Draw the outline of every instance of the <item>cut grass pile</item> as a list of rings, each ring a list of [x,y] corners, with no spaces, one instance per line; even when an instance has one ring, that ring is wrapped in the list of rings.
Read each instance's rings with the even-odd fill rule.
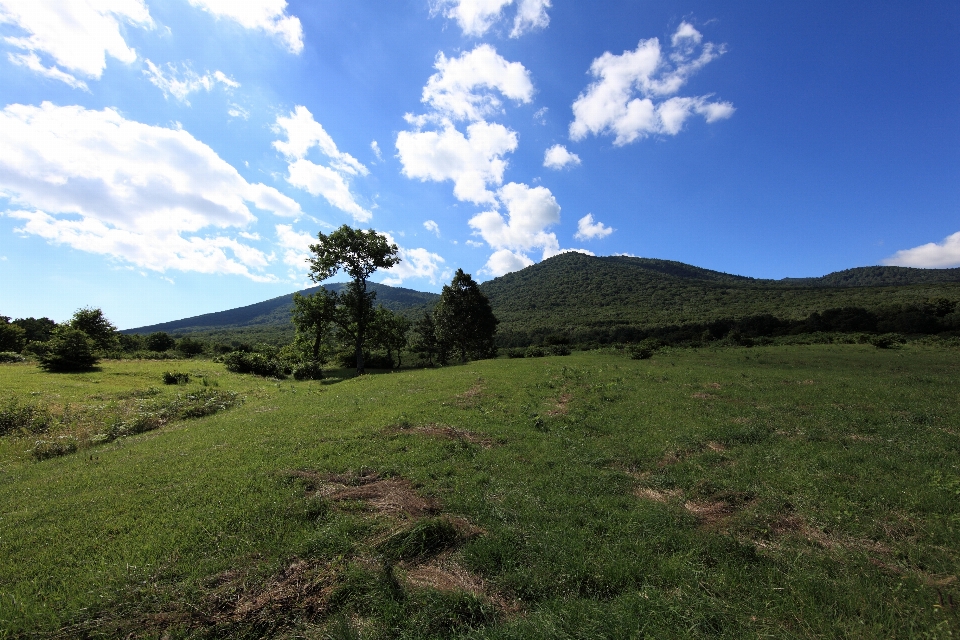
[[[274,381],[229,374],[214,364],[193,361],[189,384],[162,388],[151,400],[171,399],[206,387],[245,398],[243,405],[196,420],[172,419],[161,428],[38,462],[28,453],[37,437],[13,433],[0,439],[0,636],[135,637],[581,638],[586,637],[955,637],[960,631],[960,431],[960,353],[916,347],[885,351],[859,345],[664,351],[647,361],[587,352],[566,357],[485,361],[455,367],[316,382]],[[105,407],[136,391],[162,386],[163,363],[106,362],[98,374],[52,375],[23,364],[0,365],[0,386],[22,405]]]

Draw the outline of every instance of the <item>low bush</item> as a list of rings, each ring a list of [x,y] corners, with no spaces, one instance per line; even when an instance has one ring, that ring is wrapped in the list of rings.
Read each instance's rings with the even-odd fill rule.
[[[305,362],[297,365],[293,368],[293,377],[297,380],[301,381],[306,380],[318,380],[322,379],[322,370],[320,364],[315,362]]]
[[[227,370],[236,373],[247,373],[266,377],[283,378],[290,373],[290,368],[284,363],[260,353],[254,353],[239,351],[235,351],[224,356],[222,360]]]
[[[14,398],[0,404],[0,436],[16,433],[41,433],[47,431],[50,426],[52,420],[48,410],[40,404],[21,404]]]
[[[179,385],[188,384],[190,380],[189,374],[180,372],[166,372],[162,375],[164,384],[171,385]]]
[[[532,358],[543,357],[547,355],[543,348],[539,346],[535,345],[531,345],[526,349],[524,353],[524,357],[528,358]]]
[[[567,356],[571,355],[571,349],[565,344],[557,344],[552,346],[551,346],[549,350],[551,355],[558,356]]]
[[[24,362],[25,358],[21,355],[17,353],[13,352],[0,352],[0,363],[17,363]]]
[[[884,349],[895,348],[905,343],[906,341],[905,337],[896,333],[888,333],[870,337],[870,343],[878,349]]]
[[[651,358],[662,346],[662,342],[660,340],[653,338],[647,338],[637,344],[630,346],[629,351],[631,358],[639,360]]]
[[[525,357],[525,349],[520,347],[511,348],[506,350],[506,354],[508,358],[521,358]]]
[[[95,345],[93,340],[83,331],[66,327],[58,327],[53,338],[47,343],[47,348],[44,353],[38,354],[39,366],[48,372],[69,372],[90,370],[99,362],[99,358],[94,354]]]

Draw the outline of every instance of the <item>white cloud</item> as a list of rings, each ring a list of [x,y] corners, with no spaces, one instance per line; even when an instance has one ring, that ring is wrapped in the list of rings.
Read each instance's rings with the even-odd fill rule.
[[[545,232],[548,227],[560,221],[560,207],[552,193],[545,187],[530,187],[524,184],[510,183],[499,190],[498,195],[507,212],[507,220],[497,211],[482,212],[470,219],[468,223],[494,249],[508,249],[516,251],[527,251],[537,248],[542,250],[544,259],[559,252],[559,245],[555,234]]]
[[[294,230],[293,226],[278,224],[275,228],[279,247],[283,250],[283,262],[292,267],[299,267],[306,270],[306,263],[309,256],[309,245],[317,243],[317,238],[307,233]]]
[[[469,125],[466,137],[450,123],[446,123],[441,131],[403,131],[398,134],[396,145],[403,168],[402,173],[410,178],[440,182],[451,179],[454,183],[454,194],[459,200],[477,203],[495,204],[496,200],[494,194],[486,188],[488,184],[501,185],[507,162],[502,158],[505,154],[515,150],[518,143],[517,134],[502,125],[480,121]]]
[[[423,223],[424,228],[429,231],[433,233],[438,237],[440,237],[440,231],[439,226],[434,220],[428,220]]]
[[[305,106],[297,106],[288,118],[281,116],[276,119],[275,131],[286,135],[287,141],[274,141],[273,146],[290,159],[303,159],[315,145],[330,160],[332,165],[337,171],[354,175],[367,175],[369,172],[365,166],[348,153],[340,152],[336,144],[320,123],[316,122],[311,112]]]
[[[534,264],[534,261],[522,253],[513,252],[508,249],[501,249],[492,254],[481,271],[494,277],[498,277],[514,271],[517,271]]]
[[[732,116],[735,109],[730,102],[710,102],[710,96],[664,98],[677,93],[694,73],[724,53],[724,48],[710,43],[703,44],[701,34],[689,23],[683,22],[671,39],[672,53],[664,54],[657,38],[642,40],[635,51],[625,51],[620,57],[607,52],[593,61],[589,72],[597,79],[573,102],[574,120],[570,126],[570,137],[577,141],[591,134],[612,134],[616,145],[624,145],[652,134],[676,135],[690,116],[695,113],[712,122]]]
[[[549,111],[548,107],[542,107],[533,114],[533,118],[535,122],[540,125],[546,125],[546,115]]]
[[[548,168],[557,169],[561,169],[569,165],[576,166],[582,164],[578,155],[568,151],[564,145],[558,144],[546,149],[543,166]]]
[[[368,175],[370,171],[352,155],[340,151],[332,138],[314,118],[310,111],[302,106],[297,106],[289,117],[278,116],[274,130],[286,136],[287,141],[277,140],[272,145],[288,159],[288,182],[316,196],[322,196],[333,206],[349,214],[358,222],[366,222],[372,218],[372,213],[357,203],[347,183],[349,176]],[[306,159],[307,154],[315,146],[330,162],[330,166],[323,166]]]
[[[520,0],[517,13],[514,22],[514,26],[510,36],[515,39],[528,31],[534,29],[541,29],[547,27],[549,23],[549,18],[547,11],[551,6],[551,0]]]
[[[409,249],[399,245],[390,233],[385,234],[389,243],[398,244],[398,255],[400,262],[394,266],[382,271],[388,276],[380,282],[389,286],[401,286],[405,280],[413,278],[421,278],[429,280],[433,284],[437,284],[437,279],[441,272],[445,260],[439,255],[422,248]]]
[[[484,35],[491,27],[503,18],[503,8],[513,4],[515,0],[438,0],[434,5],[434,12],[442,12],[446,18],[456,20],[465,35],[477,37]],[[515,38],[532,29],[543,28],[549,24],[549,17],[545,11],[551,7],[551,0],[520,0],[510,36]]]
[[[189,105],[187,98],[189,94],[202,90],[209,91],[218,84],[230,89],[240,88],[240,84],[220,71],[199,75],[191,69],[187,68],[182,71],[178,70],[176,66],[168,63],[166,71],[148,59],[144,61],[147,67],[143,72],[154,85],[161,89],[165,97],[172,96],[178,100]]]
[[[447,58],[442,52],[437,55],[435,66],[437,73],[431,76],[423,89],[422,102],[430,106],[437,115],[458,120],[478,121],[491,114],[502,111],[502,103],[492,91],[496,91],[507,98],[522,103],[529,103],[532,99],[534,89],[529,73],[521,63],[507,61],[488,44],[482,44],[456,58]]]
[[[8,53],[8,58],[13,64],[26,67],[44,77],[63,82],[74,88],[89,91],[87,84],[83,81],[78,79],[71,74],[64,72],[55,66],[49,67],[44,67],[38,55],[34,51],[27,54],[20,54]]]
[[[601,222],[595,222],[592,214],[588,214],[578,221],[578,230],[574,237],[579,240],[587,240],[603,238],[613,233],[614,229],[606,226]]]
[[[287,0],[190,0],[190,4],[216,16],[231,19],[245,28],[259,30],[279,39],[291,53],[300,54],[304,47],[302,26],[298,17],[286,15]]]
[[[267,265],[271,257],[220,232],[233,227],[244,227],[256,220],[247,203],[280,216],[302,215],[299,204],[269,186],[248,183],[210,148],[183,130],[156,127],[125,119],[114,110],[93,111],[77,106],[59,107],[45,102],[39,107],[10,104],[0,112],[0,194],[9,198],[16,209],[7,214],[27,221],[22,230],[81,250],[110,255],[144,268],[238,274],[260,281],[271,277],[255,273]],[[213,228],[211,235],[197,235],[201,230]]]
[[[236,118],[240,118],[244,120],[249,119],[249,111],[248,111],[239,105],[231,103],[227,112],[230,117]],[[249,166],[248,162],[246,166]]]
[[[951,268],[960,266],[960,231],[949,236],[939,243],[929,243],[910,249],[898,251],[892,256],[883,261],[885,265],[921,268]]]
[[[383,160],[382,152],[377,141],[373,140],[370,145],[373,152],[378,162]]]
[[[466,36],[482,36],[495,23],[502,17],[502,7],[512,4],[513,0],[439,0],[435,5],[435,11],[441,10],[446,6],[443,16],[457,21]]]
[[[85,88],[85,84],[63,69],[99,80],[105,68],[107,55],[125,63],[133,63],[137,58],[136,52],[127,45],[121,33],[121,22],[144,28],[151,28],[154,23],[143,0],[111,0],[107,1],[81,0],[0,0],[0,22],[15,25],[26,34],[3,39],[9,44],[29,53],[11,60],[51,78],[63,81],[77,88]],[[44,67],[37,53],[49,55],[61,69],[56,66]]]

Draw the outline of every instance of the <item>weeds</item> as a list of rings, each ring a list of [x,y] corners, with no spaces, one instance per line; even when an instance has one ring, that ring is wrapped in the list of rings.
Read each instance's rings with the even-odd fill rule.
[[[0,404],[0,436],[19,433],[24,434],[33,434],[44,433],[50,428],[52,420],[49,410],[39,403],[32,404],[19,402],[17,399],[11,398]]]

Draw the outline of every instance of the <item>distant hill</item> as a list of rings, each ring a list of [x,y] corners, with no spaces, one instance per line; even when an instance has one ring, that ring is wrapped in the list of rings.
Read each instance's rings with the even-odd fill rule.
[[[197,337],[232,339],[271,339],[275,337],[289,339],[294,333],[291,317],[293,293],[261,302],[225,311],[210,313],[174,321],[124,330],[128,334],[147,334],[157,332],[164,332],[174,335],[189,335]],[[377,292],[376,303],[398,313],[412,314],[435,303],[440,295],[368,282],[368,288]],[[322,286],[330,290],[339,291],[345,286],[342,282]],[[316,292],[321,286],[300,290],[302,296]]]
[[[576,253],[566,253],[481,284],[500,322],[500,337],[504,345],[526,344],[548,334],[564,334],[577,341],[616,336],[622,329],[664,326],[770,314],[782,319],[797,320],[827,309],[854,306],[875,310],[895,305],[923,303],[938,296],[960,301],[960,269],[915,269],[899,267],[867,267],[851,269],[816,278],[757,279],[705,269],[674,261],[619,256],[599,257]],[[158,331],[217,340],[271,341],[290,340],[294,333],[290,318],[293,293],[248,306],[124,331],[144,334]],[[379,304],[412,318],[437,302],[439,295],[372,283]],[[344,285],[332,284],[326,286],[337,291]],[[301,291],[305,294],[315,291],[317,287]]]
[[[817,278],[777,280],[754,279],[703,269],[677,262],[631,257],[597,257],[576,253],[565,253],[481,285],[501,322],[500,331],[503,344],[524,344],[546,334],[560,333],[578,340],[613,335],[621,328],[663,326],[769,314],[786,319],[803,319],[813,312],[833,308],[853,306],[875,309],[897,304],[918,303],[941,296],[960,301],[960,269],[927,270],[892,267],[870,267],[848,270]]]

